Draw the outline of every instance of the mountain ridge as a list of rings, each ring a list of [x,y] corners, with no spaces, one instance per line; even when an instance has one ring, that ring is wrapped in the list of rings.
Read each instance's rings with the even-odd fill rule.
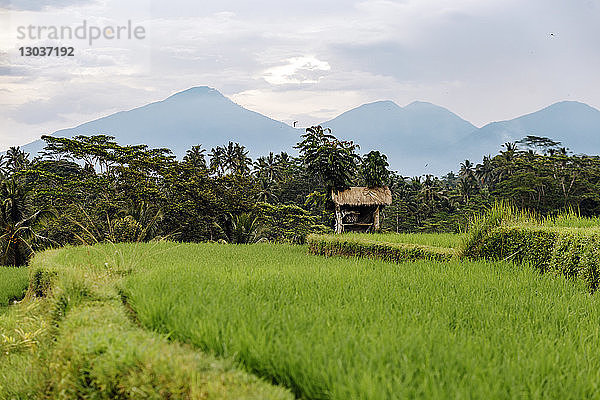
[[[342,139],[351,140],[361,145],[361,153],[378,150],[387,155],[392,169],[409,176],[427,174],[442,175],[452,170],[456,171],[460,162],[469,159],[476,163],[485,155],[496,153],[504,142],[518,140],[530,134],[549,137],[560,141],[575,152],[600,153],[600,111],[585,103],[567,100],[557,102],[538,110],[513,119],[491,122],[479,128],[448,109],[430,102],[417,100],[402,107],[391,100],[381,100],[356,106],[321,124],[332,129],[334,135]],[[52,134],[61,137],[72,137],[76,135],[107,134],[115,137],[120,144],[146,144],[151,147],[169,147],[180,158],[192,145],[201,144],[208,149],[234,140],[248,147],[251,157],[282,151],[294,154],[293,146],[299,141],[302,131],[269,117],[243,107],[220,93],[217,89],[207,86],[195,86],[142,106],[118,112],[69,128],[58,130]],[[39,140],[22,146],[24,150],[33,154],[43,150],[44,142]]]

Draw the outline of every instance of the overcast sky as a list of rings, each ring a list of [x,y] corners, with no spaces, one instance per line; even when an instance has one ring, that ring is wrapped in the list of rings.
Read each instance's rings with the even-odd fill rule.
[[[0,0],[0,150],[36,139],[42,134],[73,126],[114,112],[140,106],[193,86],[210,85],[244,107],[289,123],[298,119],[303,126],[327,120],[351,108],[372,101],[390,99],[402,106],[415,100],[428,101],[445,107],[478,126],[532,112],[560,100],[579,100],[600,109],[600,0],[459,0],[273,1],[222,0],[218,1],[78,0]],[[145,39],[98,40],[90,46],[88,40],[18,39],[19,26],[80,26],[85,18],[87,24],[105,28],[131,24],[144,27]],[[75,57],[21,57],[19,46],[74,46]]]

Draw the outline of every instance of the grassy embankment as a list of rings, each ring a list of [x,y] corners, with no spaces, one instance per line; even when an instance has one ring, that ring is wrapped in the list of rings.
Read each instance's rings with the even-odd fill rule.
[[[119,282],[130,273],[143,273],[144,265],[155,266],[162,264],[170,252],[179,252],[174,244],[147,245],[131,245],[66,248],[37,254],[29,268],[31,272],[31,286],[26,298],[0,315],[0,399],[71,399],[75,398],[108,399],[292,399],[291,394],[283,388],[276,387],[240,370],[231,359],[219,359],[188,346],[167,340],[165,336],[141,329],[131,318],[131,312],[122,302],[118,290]],[[162,254],[163,258],[153,259],[155,254]]]
[[[485,214],[474,217],[468,234],[459,248],[459,255],[465,258],[475,259],[508,260],[530,265],[542,272],[548,272],[582,282],[593,292],[600,286],[600,218],[582,218],[572,213],[568,213],[554,218],[541,218],[528,213],[519,211],[512,207],[504,204],[497,204]]]
[[[455,234],[397,234],[393,233],[383,234],[368,234],[347,233],[340,235],[309,235],[306,240],[311,254],[329,256],[365,257],[395,262],[401,262],[419,259],[425,259],[441,261],[452,259],[456,254],[455,248],[460,244],[463,236]]]

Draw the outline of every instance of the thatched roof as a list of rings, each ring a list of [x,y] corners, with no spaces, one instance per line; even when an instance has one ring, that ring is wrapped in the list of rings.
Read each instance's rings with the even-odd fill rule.
[[[371,188],[367,187],[353,187],[339,192],[332,191],[332,199],[336,205],[350,205],[354,206],[369,205],[388,205],[392,203],[392,197],[390,189],[387,187],[375,187]]]

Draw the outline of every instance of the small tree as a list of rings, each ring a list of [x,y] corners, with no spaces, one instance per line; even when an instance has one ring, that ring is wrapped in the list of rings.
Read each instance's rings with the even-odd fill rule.
[[[0,195],[2,199],[0,206],[0,227],[2,231],[0,235],[0,265],[19,266],[25,265],[33,255],[36,244],[41,242],[48,241],[48,239],[38,234],[35,228],[41,223],[49,218],[54,217],[54,213],[44,210],[40,210],[33,212],[28,212],[31,207],[29,194],[17,179],[12,178],[3,181],[0,185]]]
[[[387,161],[387,157],[378,151],[372,151],[364,155],[361,166],[361,174],[366,186],[371,187],[387,186],[389,184],[390,172],[388,169],[389,165]]]
[[[296,146],[300,153],[303,164],[309,173],[314,176],[325,188],[327,192],[334,190],[341,190],[351,186],[357,171],[357,165],[360,161],[360,157],[354,153],[359,146],[350,141],[340,141],[332,135],[329,128],[324,129],[320,126],[314,126],[306,129],[306,133],[302,136],[303,140]]]

